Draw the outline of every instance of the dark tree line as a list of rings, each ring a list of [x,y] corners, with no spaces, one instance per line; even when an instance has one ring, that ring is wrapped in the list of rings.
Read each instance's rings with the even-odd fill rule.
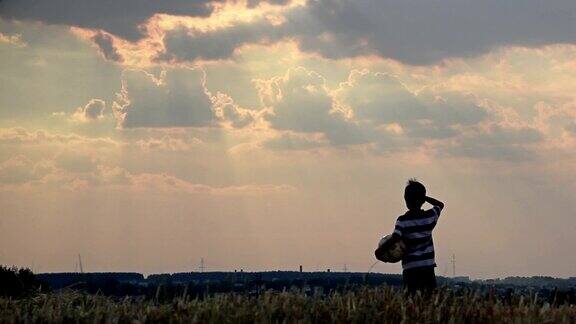
[[[255,295],[268,291],[296,291],[309,295],[348,291],[370,286],[388,285],[402,288],[402,276],[395,274],[334,272],[304,272],[282,271],[250,272],[197,272],[166,274],[156,274],[146,277],[138,273],[47,273],[35,275],[29,269],[12,267],[0,266],[0,297],[20,298],[30,296],[40,292],[68,290],[72,289],[90,294],[100,294],[119,297],[136,296],[159,301],[170,301],[175,297],[200,298],[219,293],[233,293]],[[574,278],[562,279],[543,277],[521,278],[507,278],[503,280],[477,281],[464,283],[438,276],[438,284],[456,293],[463,293],[473,291],[487,295],[499,296],[504,301],[512,301],[516,295],[529,295],[538,293],[540,300],[555,304],[576,304],[576,288]],[[564,285],[558,284],[559,279]]]
[[[36,277],[30,269],[25,268],[9,267],[0,265],[0,296],[5,297],[19,298],[28,296],[46,289]]]

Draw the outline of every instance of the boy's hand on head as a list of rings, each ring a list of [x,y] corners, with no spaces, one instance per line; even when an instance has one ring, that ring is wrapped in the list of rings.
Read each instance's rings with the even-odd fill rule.
[[[438,200],[428,196],[425,197],[425,202],[427,202],[432,205],[434,206],[438,206],[441,209],[445,208],[444,207],[444,203]]]

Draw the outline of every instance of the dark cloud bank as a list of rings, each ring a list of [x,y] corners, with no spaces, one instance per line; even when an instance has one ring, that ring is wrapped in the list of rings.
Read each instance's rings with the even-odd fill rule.
[[[317,53],[329,58],[337,58],[373,54],[392,58],[410,64],[431,64],[448,57],[465,57],[480,54],[502,45],[536,46],[558,43],[574,43],[576,39],[576,2],[569,0],[517,0],[511,1],[489,0],[480,1],[464,0],[419,0],[403,1],[381,0],[311,0],[306,7],[297,7],[287,12],[285,24],[274,26],[265,20],[208,33],[195,33],[183,30],[177,30],[169,33],[166,38],[168,52],[159,59],[191,60],[196,59],[220,59],[229,57],[235,48],[245,43],[274,42],[288,37],[297,39],[302,50]],[[187,1],[182,0],[152,1],[129,0],[119,1],[57,0],[53,1],[15,0],[0,1],[0,17],[10,19],[24,19],[103,30],[126,39],[134,41],[144,36],[139,26],[156,13],[201,17],[208,17],[212,11],[209,3],[224,0],[210,1],[205,0]],[[254,6],[261,2],[283,5],[289,1],[283,0],[262,1],[252,0],[247,5]],[[101,46],[109,47],[109,42],[101,37],[96,40]]]
[[[224,0],[123,0],[52,0],[48,1],[28,0],[5,0],[0,2],[0,17],[8,19],[41,21],[50,24],[68,25],[94,29],[101,29],[113,34],[132,41],[139,39],[144,36],[139,25],[145,22],[156,13],[185,16],[206,17],[213,13],[209,3],[224,2]],[[249,0],[248,6],[255,6],[262,2],[269,2],[275,4],[285,4],[286,0],[274,0],[270,1],[258,0]]]
[[[274,26],[265,20],[249,24],[238,25],[231,28],[208,33],[196,33],[184,30],[169,32],[165,40],[168,50],[165,57],[182,60],[205,59],[220,59],[229,57],[234,49],[245,43],[270,43],[286,38],[295,38],[299,42],[301,50],[318,53],[327,58],[339,58],[363,55],[378,55],[395,59],[409,64],[420,65],[435,63],[445,58],[474,56],[504,45],[537,46],[559,43],[574,43],[576,39],[576,2],[564,0],[542,1],[533,0],[521,1],[501,1],[421,0],[415,1],[359,0],[350,1],[318,0],[309,2],[308,6],[295,8],[287,13],[285,24]]]

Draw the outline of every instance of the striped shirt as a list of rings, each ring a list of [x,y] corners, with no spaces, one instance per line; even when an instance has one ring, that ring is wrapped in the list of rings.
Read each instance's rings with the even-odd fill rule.
[[[439,218],[441,210],[440,206],[435,206],[430,210],[409,211],[398,218],[395,225],[394,233],[400,236],[405,243],[407,248],[406,253],[402,261],[403,270],[414,268],[430,266],[436,267],[435,259],[434,246],[432,236],[432,232]]]

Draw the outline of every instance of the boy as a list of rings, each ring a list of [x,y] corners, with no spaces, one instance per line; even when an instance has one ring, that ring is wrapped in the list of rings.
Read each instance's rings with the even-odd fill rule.
[[[392,237],[385,245],[394,244],[397,240],[402,239],[406,245],[406,252],[402,260],[404,287],[410,292],[414,292],[418,290],[430,291],[436,288],[436,279],[434,271],[435,261],[434,247],[432,237],[432,232],[438,220],[440,213],[445,204],[433,198],[426,196],[426,189],[424,185],[414,179],[409,180],[405,189],[404,197],[408,211],[403,215],[398,217]],[[434,207],[427,210],[422,210],[421,207],[426,201]]]

